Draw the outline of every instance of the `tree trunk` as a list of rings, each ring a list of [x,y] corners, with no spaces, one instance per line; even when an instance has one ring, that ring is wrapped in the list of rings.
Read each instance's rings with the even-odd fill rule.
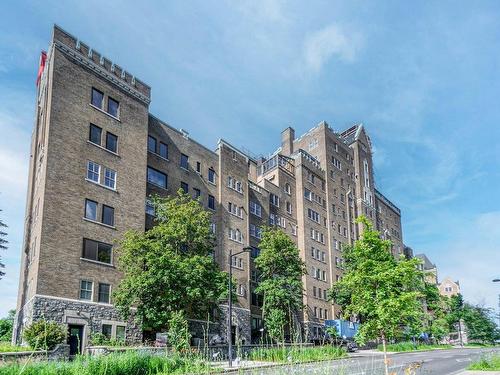
[[[382,334],[382,340],[384,357],[384,361],[385,375],[389,375],[389,369],[387,356],[386,345],[386,339],[384,334]]]

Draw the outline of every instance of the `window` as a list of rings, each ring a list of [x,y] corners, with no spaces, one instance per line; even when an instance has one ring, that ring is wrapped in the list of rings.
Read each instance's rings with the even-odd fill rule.
[[[85,300],[92,300],[92,281],[81,280],[80,283],[80,299]]]
[[[232,189],[238,191],[236,192],[242,193],[243,191],[241,182],[237,180],[230,176],[228,176],[228,187]]]
[[[213,209],[211,210],[215,210],[215,200],[214,196],[210,195],[208,197],[208,208]]]
[[[116,326],[116,340],[120,342],[124,342],[126,338],[126,327],[124,326],[118,326],[120,325]]]
[[[194,198],[196,199],[200,197],[201,195],[201,190],[197,188],[193,188],[194,194]]]
[[[154,216],[155,214],[155,208],[153,202],[150,200],[146,200],[145,211],[147,215]]]
[[[297,234],[297,225],[293,225],[292,223],[291,227],[292,235],[296,236]]]
[[[114,117],[118,118],[119,104],[119,102],[110,97],[108,97],[108,105],[107,112]]]
[[[201,164],[200,162],[196,162],[196,171],[197,173],[201,173]]]
[[[147,180],[148,182],[163,188],[166,189],[167,187],[167,175],[150,167],[148,167],[147,172]]]
[[[253,224],[250,224],[250,236],[260,239],[261,239],[261,228]]]
[[[106,135],[106,149],[112,152],[116,153],[117,151],[117,136],[111,133],[107,132]]]
[[[318,223],[320,222],[320,217],[319,213],[312,209],[308,208],[308,218]]]
[[[181,154],[180,165],[181,168],[188,170],[189,166],[189,157],[187,155],[183,154]]]
[[[156,153],[157,143],[157,142],[156,138],[152,137],[153,136],[148,136],[148,151],[153,152],[151,153]]]
[[[100,283],[99,282],[98,289],[98,302],[105,303],[110,303],[110,284]]]
[[[103,205],[102,208],[102,223],[110,226],[114,226],[114,208],[106,205]]]
[[[113,170],[108,168],[105,168],[104,185],[112,189],[115,189],[116,187],[116,171]]]
[[[310,190],[306,189],[304,191],[304,197],[310,201],[312,201],[312,192]]]
[[[216,234],[216,223],[211,223],[210,226],[211,233]]]
[[[292,205],[291,203],[287,201],[286,204],[286,209],[289,214],[292,214]]]
[[[208,171],[208,178],[209,182],[215,184],[215,170],[211,168]]]
[[[270,203],[275,206],[278,207],[279,207],[279,197],[277,195],[270,193]]]
[[[103,105],[104,94],[100,91],[94,88],[92,88],[92,91],[91,104],[100,109],[102,109]]]
[[[97,202],[87,199],[85,201],[85,218],[96,221],[97,219]]]
[[[102,324],[102,333],[107,339],[111,339],[112,331],[112,325],[106,324]]]
[[[234,229],[229,228],[228,235],[231,240],[241,243],[242,241],[242,235],[240,230],[238,229],[234,230]],[[235,259],[237,258],[232,258]]]
[[[163,143],[164,142],[159,142],[159,154],[162,158],[167,159],[168,159],[168,148],[167,144]]]
[[[101,141],[102,129],[99,127],[93,124],[90,124],[89,139],[90,142],[95,143],[93,144],[101,145]]]
[[[181,189],[185,192],[183,193],[188,193],[189,189],[188,184],[184,182],[181,181]]]
[[[253,258],[257,258],[260,254],[260,249],[256,247],[251,247],[251,257]],[[257,281],[258,277],[258,271],[254,270],[252,270],[252,281]],[[254,274],[255,272],[255,276]]]
[[[262,209],[260,205],[260,204],[257,203],[253,201],[250,201],[249,205],[250,207],[250,213],[258,217],[261,217],[261,213]]]
[[[285,194],[286,192],[289,196],[291,193],[291,187],[289,183],[286,183],[284,187]]]
[[[100,171],[100,165],[94,162],[90,161],[88,161],[87,168],[87,179],[88,179],[97,183],[99,183]]]
[[[316,288],[317,290],[316,286],[313,286],[313,295],[315,298],[317,293],[316,292]]]
[[[100,242],[88,239],[84,239],[83,253],[82,257],[86,259],[97,261],[99,262],[111,264],[112,245],[107,244]]]

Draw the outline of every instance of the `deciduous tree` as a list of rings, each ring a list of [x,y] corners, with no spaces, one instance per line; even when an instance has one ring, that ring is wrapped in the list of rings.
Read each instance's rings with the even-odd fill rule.
[[[265,226],[262,230],[262,239],[259,246],[261,251],[255,262],[260,278],[256,293],[263,294],[263,315],[264,325],[270,337],[276,341],[282,341],[284,337],[285,326],[288,324],[292,329],[296,313],[303,308],[303,292],[302,277],[305,273],[305,266],[300,257],[298,248],[288,235],[279,229]]]
[[[386,344],[388,339],[400,336],[405,328],[421,320],[423,311],[420,299],[423,297],[423,273],[416,268],[420,261],[416,259],[394,258],[391,253],[391,242],[381,239],[379,232],[373,230],[372,224],[363,216],[356,220],[364,226],[364,230],[360,240],[356,241],[353,247],[346,247],[344,256],[346,269],[343,277],[330,291],[330,298],[336,303],[341,304],[345,317],[357,316],[363,319],[356,339],[361,343],[371,339],[381,338],[384,350],[385,371],[388,375],[388,365],[386,353]]]
[[[227,273],[221,271],[211,256],[214,246],[214,238],[210,228],[210,215],[198,201],[192,200],[190,196],[179,191],[177,196],[165,198],[154,197],[153,201],[156,225],[145,233],[130,231],[126,233],[118,249],[118,262],[123,278],[114,294],[114,302],[125,317],[129,316],[131,307],[136,307],[136,316],[142,321],[143,327],[155,330],[167,328],[173,311],[184,311],[189,318],[205,318],[226,294]]]

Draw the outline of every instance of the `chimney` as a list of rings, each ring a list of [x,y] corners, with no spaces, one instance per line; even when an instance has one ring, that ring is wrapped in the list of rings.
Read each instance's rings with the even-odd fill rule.
[[[293,142],[295,138],[295,130],[291,127],[287,127],[281,134],[281,153],[286,156],[289,156],[294,152],[293,147]]]

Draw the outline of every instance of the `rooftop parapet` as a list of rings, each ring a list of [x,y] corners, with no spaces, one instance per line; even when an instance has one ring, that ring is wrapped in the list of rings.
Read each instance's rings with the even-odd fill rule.
[[[291,156],[295,158],[300,157],[303,159],[301,160],[307,160],[308,163],[322,172],[324,172],[322,168],[321,167],[320,161],[302,149],[299,149],[299,150]]]
[[[276,154],[269,158],[270,159],[265,160],[259,165],[258,170],[258,175],[264,175],[276,168],[279,167],[283,169],[292,175],[295,175],[295,167],[291,159],[287,157],[280,154]]]
[[[99,75],[115,84],[125,91],[148,105],[151,100],[151,88],[121,67],[117,65],[78,39],[67,32],[57,25],[54,25],[52,41],[57,48],[70,57]]]
[[[379,191],[376,189],[375,188],[375,193],[376,197],[382,201],[394,211],[398,214],[401,215],[401,212],[399,208],[394,204],[386,197]]]

